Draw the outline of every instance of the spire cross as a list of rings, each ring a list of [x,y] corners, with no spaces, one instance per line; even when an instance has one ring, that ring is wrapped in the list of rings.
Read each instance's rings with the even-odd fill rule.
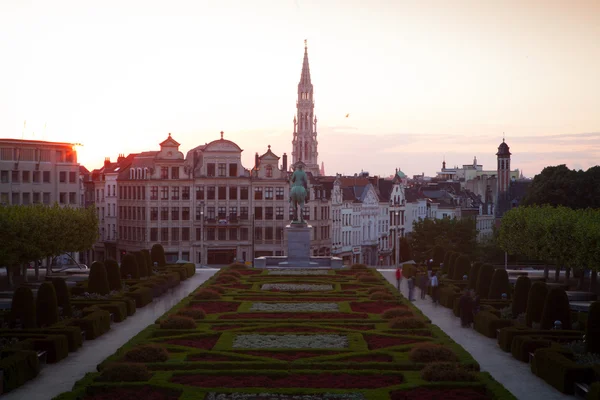
[[[306,50],[307,47],[307,39],[304,40],[305,48]]]

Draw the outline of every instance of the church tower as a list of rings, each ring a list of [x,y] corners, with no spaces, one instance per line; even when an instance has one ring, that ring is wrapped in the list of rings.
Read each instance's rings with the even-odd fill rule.
[[[503,137],[503,142],[499,145],[497,154],[497,199],[496,203],[497,205],[496,210],[500,213],[500,217],[507,209],[507,205],[508,191],[510,183],[510,157],[511,155],[509,147],[505,142]]]
[[[302,161],[306,165],[305,171],[310,172],[317,177],[321,173],[318,162],[317,121],[314,111],[313,86],[311,82],[306,39],[305,41],[305,49],[301,77],[298,86],[297,113],[294,119],[294,128],[293,137],[292,164]]]

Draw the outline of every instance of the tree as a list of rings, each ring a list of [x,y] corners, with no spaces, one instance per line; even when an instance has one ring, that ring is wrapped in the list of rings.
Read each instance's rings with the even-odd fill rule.
[[[406,237],[401,237],[399,240],[400,246],[399,250],[400,256],[400,262],[404,262],[409,261],[413,259],[411,244]]]
[[[425,219],[414,222],[413,227],[413,231],[410,237],[415,260],[422,261],[431,258],[433,248],[437,245],[442,246],[446,252],[451,250],[472,256],[476,248],[476,239],[477,235],[476,222],[473,218],[457,219],[444,218],[442,219]]]

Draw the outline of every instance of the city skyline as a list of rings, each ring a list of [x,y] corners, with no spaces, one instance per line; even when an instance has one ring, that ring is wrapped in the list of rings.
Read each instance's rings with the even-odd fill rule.
[[[218,138],[221,130],[244,150],[242,163],[250,169],[255,153],[263,154],[270,144],[275,154],[291,156],[293,120],[305,38],[307,39],[312,79],[315,89],[315,115],[319,118],[319,165],[323,160],[327,174],[352,174],[363,169],[374,175],[389,176],[398,167],[408,174],[436,175],[444,158],[449,166],[470,164],[475,156],[485,169],[494,169],[496,150],[504,134],[513,154],[513,165],[531,178],[547,165],[567,164],[569,168],[586,169],[596,164],[600,150],[599,82],[594,71],[600,70],[600,55],[595,40],[600,34],[600,5],[592,0],[564,3],[458,1],[451,6],[443,2],[418,3],[375,1],[368,10],[358,2],[296,2],[172,2],[168,6],[136,1],[103,3],[102,8],[64,0],[50,5],[39,2],[3,2],[0,6],[0,35],[9,38],[0,48],[13,62],[0,65],[0,129],[3,137],[78,142],[79,161],[90,169],[98,168],[106,157],[155,149],[170,131],[185,151]]]

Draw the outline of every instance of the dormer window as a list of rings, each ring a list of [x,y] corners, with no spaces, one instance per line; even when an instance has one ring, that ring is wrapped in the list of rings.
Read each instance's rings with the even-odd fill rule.
[[[273,175],[273,167],[271,165],[267,165],[266,168],[266,177],[271,178]]]

